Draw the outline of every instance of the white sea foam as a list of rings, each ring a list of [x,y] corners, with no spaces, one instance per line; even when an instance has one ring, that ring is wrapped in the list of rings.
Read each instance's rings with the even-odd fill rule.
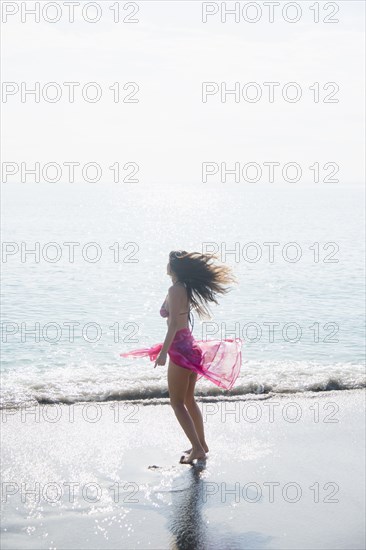
[[[68,368],[48,370],[36,373],[33,367],[24,368],[21,373],[15,371],[4,373],[2,379],[2,407],[14,407],[35,403],[57,403],[100,402],[114,400],[142,401],[147,404],[164,400],[169,398],[165,368],[154,369],[151,363],[137,362],[132,371],[131,366],[105,365],[101,368],[90,365],[72,366]],[[196,386],[196,396],[227,398],[231,397],[239,399],[249,394],[289,393],[355,389],[366,387],[365,368],[360,364],[321,364],[314,362],[282,361],[243,361],[241,372],[234,387],[229,391],[222,390],[206,379],[199,379]]]

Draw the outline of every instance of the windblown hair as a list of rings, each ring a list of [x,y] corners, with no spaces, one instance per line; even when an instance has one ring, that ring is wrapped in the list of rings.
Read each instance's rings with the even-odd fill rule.
[[[169,261],[170,267],[179,281],[185,284],[187,291],[189,302],[195,310],[200,318],[210,318],[211,314],[209,307],[210,303],[218,304],[217,295],[222,295],[227,294],[230,290],[227,285],[238,282],[236,278],[233,274],[231,268],[222,264],[216,265],[213,261],[218,259],[217,255],[194,252],[189,253],[185,251],[172,251],[169,255]]]

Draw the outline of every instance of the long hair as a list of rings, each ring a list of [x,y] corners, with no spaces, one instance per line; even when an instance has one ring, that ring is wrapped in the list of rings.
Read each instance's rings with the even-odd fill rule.
[[[189,302],[193,307],[201,319],[210,318],[211,314],[209,307],[210,303],[218,304],[217,295],[223,295],[229,292],[227,285],[238,282],[235,276],[234,276],[230,267],[220,264],[218,265],[213,262],[219,258],[214,254],[207,254],[195,252],[189,253],[185,251],[172,251],[169,255],[169,262],[171,270],[180,282],[184,283],[187,291]]]

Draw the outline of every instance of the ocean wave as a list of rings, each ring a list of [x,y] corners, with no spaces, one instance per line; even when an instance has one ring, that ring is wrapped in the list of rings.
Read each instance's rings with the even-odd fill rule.
[[[162,403],[168,401],[169,397],[166,379],[166,370],[157,370],[137,369],[128,365],[123,368],[115,365],[92,366],[88,365],[73,365],[68,367],[40,372],[29,367],[4,373],[2,377],[2,391],[0,408],[15,408],[37,404],[72,404],[84,402],[133,401],[145,404]],[[205,379],[200,379],[196,386],[196,396],[205,400],[230,399],[238,399],[251,395],[289,394],[303,392],[312,392],[361,389],[366,387],[365,367],[359,364],[345,363],[321,364],[313,362],[285,361],[243,361],[241,372],[234,387],[229,391],[221,389]]]

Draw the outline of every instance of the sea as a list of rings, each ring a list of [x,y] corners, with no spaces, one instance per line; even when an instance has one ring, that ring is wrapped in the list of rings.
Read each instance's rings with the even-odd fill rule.
[[[193,334],[197,340],[235,338],[242,339],[242,364],[240,374],[232,390],[223,390],[204,378],[197,382],[196,395],[204,400],[240,400],[249,395],[348,390],[365,387],[365,309],[364,190],[362,186],[350,184],[185,184],[65,184],[7,183],[2,186],[2,320],[1,407],[8,408],[43,404],[115,401],[137,401],[144,404],[161,403],[168,400],[167,366],[156,367],[147,359],[124,359],[119,354],[134,349],[148,347],[165,339],[167,325],[158,313],[171,282],[166,272],[169,251],[180,250],[215,253],[218,261],[231,267],[238,281],[211,307],[211,318],[194,320]]]

